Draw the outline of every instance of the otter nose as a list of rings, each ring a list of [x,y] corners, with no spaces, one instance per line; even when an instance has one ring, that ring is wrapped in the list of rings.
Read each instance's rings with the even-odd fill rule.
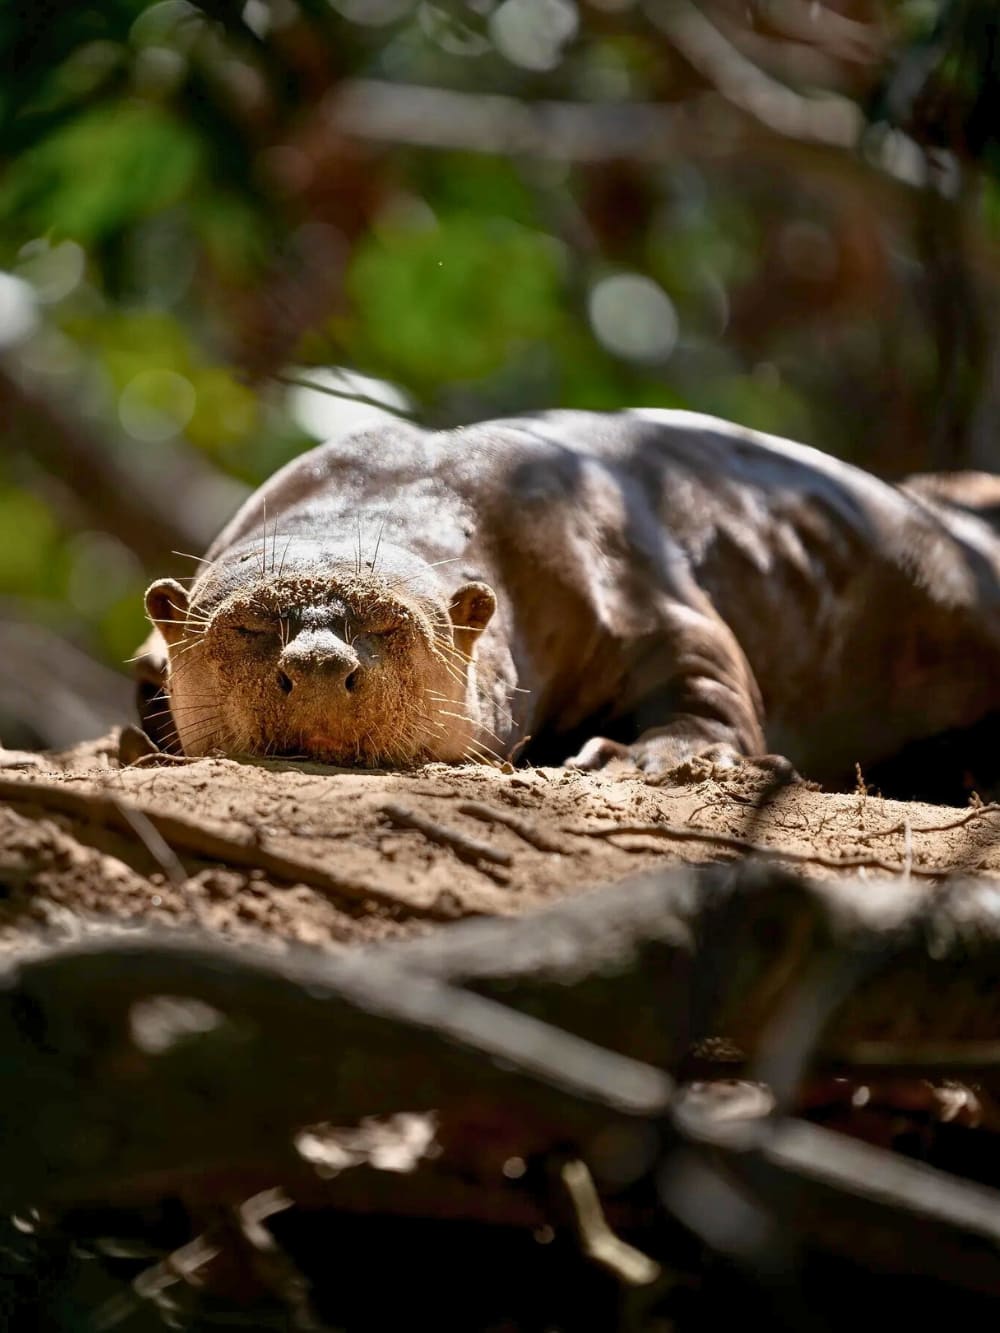
[[[328,629],[309,629],[301,632],[284,648],[279,659],[278,684],[286,694],[308,683],[322,684],[325,688],[351,692],[357,683],[360,661],[354,649]]]

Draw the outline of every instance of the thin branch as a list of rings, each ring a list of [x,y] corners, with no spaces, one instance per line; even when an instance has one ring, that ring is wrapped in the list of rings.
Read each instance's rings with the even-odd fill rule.
[[[375,80],[350,80],[342,84],[326,106],[329,123],[340,133],[370,141],[582,162],[615,160],[663,161],[699,149],[704,152],[715,138],[715,151],[733,145],[733,125],[718,126],[718,117],[707,116],[700,98],[674,106],[651,103],[598,104],[552,100],[524,101],[500,94],[484,94]],[[848,99],[832,95],[806,99],[764,73],[738,52],[693,6],[651,6],[651,17],[720,95],[738,110],[781,137],[843,150],[855,147],[865,123],[859,108]]]
[[[683,1136],[709,1153],[708,1159],[688,1154],[661,1176],[666,1200],[678,1216],[715,1249],[740,1255],[744,1262],[775,1260],[777,1233],[765,1224],[759,1206],[771,1211],[776,1226],[830,1250],[879,1268],[911,1275],[917,1271],[956,1285],[993,1294],[1000,1279],[1000,1192],[797,1119],[768,1117],[736,1123],[686,1115],[681,1107],[677,1116]],[[759,1207],[747,1208],[747,1193]]]
[[[803,42],[820,45],[830,54],[841,60],[870,64],[883,58],[887,42],[877,26],[859,21],[839,13],[817,0],[757,0],[757,7],[766,19],[777,29]]]
[[[478,866],[480,862],[485,861],[497,866],[509,866],[513,860],[511,854],[456,830],[426,818],[397,803],[388,803],[380,807],[381,813],[397,827],[413,829],[423,834],[428,840],[451,849],[463,861]]]
[[[120,801],[113,801],[115,807],[155,862],[159,865],[169,881],[179,887],[184,886],[188,877],[178,857],[148,816],[140,809]]]
[[[486,803],[474,801],[467,801],[459,804],[457,808],[459,812],[486,823],[497,823],[513,831],[524,841],[539,851],[556,854],[566,853],[570,850],[567,844],[551,837],[524,818],[506,810],[496,808]]]
[[[568,829],[564,830],[579,836],[608,838],[620,835],[637,835],[668,838],[672,840],[701,842],[783,862],[817,865],[838,870],[865,868],[878,869],[890,874],[899,874],[902,866],[871,856],[837,858],[816,852],[798,852],[723,833],[664,823],[636,823],[601,827],[596,829]],[[949,873],[946,869],[931,869],[913,866],[910,873],[916,876],[940,878]]]
[[[860,841],[867,841],[877,838],[905,832],[908,826],[910,834],[937,833],[957,829],[980,817],[990,814],[1000,813],[1000,803],[991,802],[971,809],[956,819],[939,824],[912,826],[905,820],[886,828],[857,835]]]
[[[325,108],[331,130],[368,141],[448,150],[457,149],[498,155],[596,163],[620,158],[658,161],[681,154],[693,135],[704,140],[704,126],[698,127],[698,116],[692,107],[673,108],[649,103],[608,106],[595,104],[547,101],[528,102],[497,94],[484,94],[376,80],[353,80],[342,83]]]
[[[783,137],[848,149],[858,144],[865,122],[860,108],[849,99],[829,93],[806,98],[767,74],[740,52],[689,0],[646,0],[645,12],[687,61],[731,104]]]
[[[283,373],[275,373],[270,377],[277,382],[287,386],[301,388],[349,401],[378,408],[397,416],[412,420],[415,415],[413,411],[360,392],[337,388]]]

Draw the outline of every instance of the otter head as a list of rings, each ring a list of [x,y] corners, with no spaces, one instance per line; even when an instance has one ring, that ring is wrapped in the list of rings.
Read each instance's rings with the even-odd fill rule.
[[[358,568],[358,560],[302,538],[286,552],[280,572],[263,570],[258,552],[230,552],[201,575],[189,593],[172,579],[156,581],[146,593],[146,611],[164,638],[168,652],[167,695],[179,745],[185,754],[287,755],[340,765],[405,766],[431,760],[455,761],[463,757],[477,735],[474,648],[497,603],[488,585],[472,581],[448,591],[428,565],[405,552],[384,549],[378,573]]]

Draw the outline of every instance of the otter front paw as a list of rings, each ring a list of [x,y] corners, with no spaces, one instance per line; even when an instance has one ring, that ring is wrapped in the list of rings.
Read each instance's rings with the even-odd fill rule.
[[[627,763],[634,768],[638,766],[635,757],[627,746],[604,737],[591,737],[581,748],[578,753],[564,762],[564,767],[584,771],[594,771],[602,769],[615,761]]]
[[[788,759],[778,754],[747,756],[728,744],[714,744],[690,753],[680,760],[659,755],[650,763],[643,765],[648,781],[654,785],[680,784],[714,779],[723,781],[728,777],[743,774],[762,781],[768,787],[800,785],[816,790],[816,785],[803,778]]]

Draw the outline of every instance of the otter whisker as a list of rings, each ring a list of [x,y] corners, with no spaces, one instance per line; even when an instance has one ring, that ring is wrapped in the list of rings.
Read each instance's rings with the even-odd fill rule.
[[[454,718],[473,726],[478,730],[485,733],[497,741],[498,744],[504,744],[503,739],[494,732],[481,721],[474,719],[463,713],[443,708],[437,710],[440,715]]]
[[[393,594],[405,591],[411,584],[420,580],[428,569],[433,569],[451,563],[455,563],[464,559],[464,556],[460,555],[428,563],[420,570],[413,574],[397,580],[393,582],[389,589],[390,593]]]
[[[153,712],[145,714],[145,720],[150,721],[166,716],[176,717],[180,714],[187,714],[193,712],[199,712],[204,713],[210,710],[219,708],[218,703],[204,704],[196,704],[172,706],[168,702],[164,707]]]
[[[204,641],[204,631],[200,630],[178,641],[173,647],[172,652],[172,656],[180,656]]]
[[[383,514],[376,540],[374,552],[370,564],[371,573],[375,573],[379,551],[384,530],[387,514],[387,512]]]
[[[277,575],[277,579],[280,581],[282,577],[289,548],[293,539],[292,535],[289,535],[286,541]]]
[[[272,530],[272,542],[271,571],[272,575],[276,575],[277,565],[278,518],[276,514]]]
[[[466,685],[466,673],[462,672],[455,664],[442,654],[432,649],[433,654],[443,668],[448,674],[460,687],[464,689]]]
[[[201,757],[194,754],[195,750],[203,746],[210,737],[216,735],[218,731],[214,728],[183,739],[176,729],[167,739],[167,744],[176,744],[184,754],[190,757]]]
[[[173,550],[170,554],[183,558],[194,560],[209,567],[213,566],[218,563],[217,559],[210,559],[179,550]]]
[[[217,725],[222,720],[220,711],[196,719],[193,728],[190,733],[189,739],[199,738],[217,729]]]
[[[263,541],[261,551],[261,557],[259,571],[262,581],[266,575],[266,546],[267,524],[267,501],[265,496],[262,501],[263,523]]]
[[[499,763],[503,762],[501,758],[492,752],[484,753],[480,748],[470,744],[464,751],[464,757],[472,759],[484,765],[494,767]]]
[[[169,711],[176,716],[196,712],[205,712],[211,709],[221,712],[221,702],[218,698],[204,701],[196,701],[185,703],[175,703],[169,706]]]

